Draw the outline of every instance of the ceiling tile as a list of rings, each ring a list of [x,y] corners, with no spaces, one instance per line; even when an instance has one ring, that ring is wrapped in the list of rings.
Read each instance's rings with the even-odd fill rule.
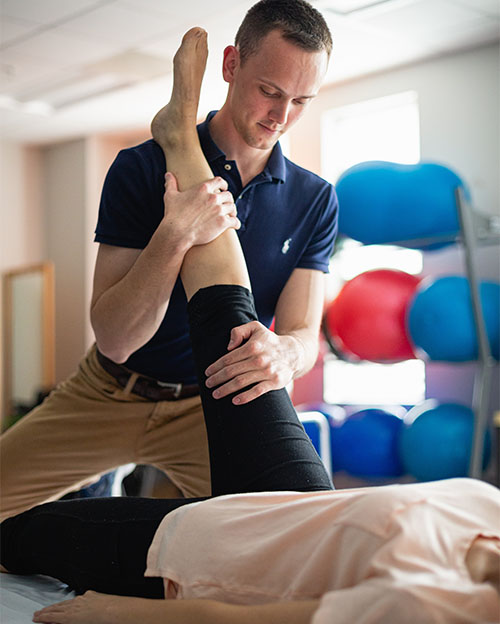
[[[32,79],[41,74],[47,74],[52,72],[51,68],[41,60],[36,58],[36,56],[25,56],[11,50],[2,51],[1,78],[1,93],[10,92],[16,88],[19,83],[23,83]]]
[[[378,12],[368,12],[359,14],[355,19],[370,26],[379,28],[383,31],[418,37],[423,34],[445,30],[451,30],[460,25],[477,18],[477,13],[466,7],[461,6],[447,0],[421,0],[411,3],[394,3],[394,7],[391,11],[391,2],[386,6],[385,10]]]
[[[99,42],[69,33],[63,26],[43,32],[9,48],[11,52],[26,56],[34,57],[57,66],[62,66],[91,63],[117,51],[117,46],[103,39]]]
[[[5,46],[17,38],[23,36],[37,28],[38,26],[37,22],[16,19],[2,16],[0,20],[0,46]]]
[[[235,3],[223,13],[215,14],[211,13],[196,19],[196,24],[206,29],[208,33],[209,57],[209,63],[214,61],[214,56],[218,65],[221,61],[223,49],[234,42],[236,32],[245,14],[247,4],[252,4],[247,2],[241,3]],[[161,35],[143,43],[138,47],[143,51],[169,58],[172,58],[179,46],[183,35],[193,24],[193,17],[189,15],[179,15],[168,31]]]
[[[65,31],[80,34],[96,41],[108,41],[121,44],[125,47],[132,47],[147,40],[152,37],[159,36],[163,32],[172,28],[172,21],[167,18],[159,19],[157,14],[120,5],[112,4],[87,14],[68,21],[64,26]]]
[[[23,19],[41,24],[48,24],[68,17],[83,10],[109,2],[111,0],[15,0],[2,0],[1,7],[1,11],[3,16],[14,18]]]
[[[171,59],[180,42],[183,33],[192,25],[200,25],[208,30],[210,52],[206,78],[203,88],[201,111],[221,105],[227,86],[221,78],[221,61],[223,48],[232,42],[239,23],[254,0],[184,0],[180,3],[172,0],[0,0],[0,8],[4,21],[2,32],[10,43],[2,54],[2,92],[21,98],[80,76],[86,66],[128,52],[149,52],[165,59],[165,77],[158,81],[147,81],[127,90],[121,90],[68,106],[47,117],[12,111],[2,115],[2,125],[8,115],[7,131],[10,137],[22,140],[43,140],[135,125],[147,125],[153,113],[163,104],[170,89]],[[343,80],[471,46],[498,40],[497,21],[498,0],[393,0],[379,5],[379,10],[371,9],[338,20],[333,13],[325,13],[334,35],[334,49],[327,82]],[[22,30],[29,22],[34,31]]]
[[[35,58],[29,57],[24,57],[17,54],[14,57],[10,51],[6,51],[2,56],[2,69],[0,93],[17,97],[27,92],[37,90],[40,86],[44,86],[67,79],[78,74],[76,70],[56,68]]]
[[[155,12],[172,16],[176,18],[183,15],[190,19],[193,26],[198,24],[198,19],[210,14],[220,19],[228,10],[232,10],[236,7],[241,7],[245,11],[255,4],[255,0],[234,0],[230,3],[225,0],[212,0],[208,2],[205,0],[185,0],[183,5],[187,11],[182,11],[177,3],[171,2],[164,0],[120,0],[121,4],[147,11],[150,10]]]
[[[177,3],[171,2],[164,0],[120,0],[120,6],[126,7],[137,10],[156,13],[165,16],[171,16],[174,20],[179,17],[181,12]]]

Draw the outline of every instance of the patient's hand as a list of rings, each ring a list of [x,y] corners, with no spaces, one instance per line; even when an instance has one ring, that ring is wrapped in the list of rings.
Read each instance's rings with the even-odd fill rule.
[[[265,605],[234,605],[211,600],[198,599],[186,600],[171,600],[149,599],[100,594],[89,590],[83,596],[47,607],[35,613],[33,621],[48,624],[233,624],[280,624],[284,622],[291,624],[305,624],[310,622],[319,605],[319,600],[304,600],[293,602],[272,603]]]
[[[120,597],[103,594],[92,591],[87,591],[84,595],[65,601],[48,606],[34,613],[33,622],[41,623],[60,624],[113,624],[112,607],[114,601],[122,599]]]

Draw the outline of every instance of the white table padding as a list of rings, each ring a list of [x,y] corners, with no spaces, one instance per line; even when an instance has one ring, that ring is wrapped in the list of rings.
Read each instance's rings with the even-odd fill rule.
[[[31,624],[34,612],[42,607],[75,597],[75,593],[69,590],[67,586],[54,578],[39,575],[27,576],[0,573],[0,623],[5,624]]]

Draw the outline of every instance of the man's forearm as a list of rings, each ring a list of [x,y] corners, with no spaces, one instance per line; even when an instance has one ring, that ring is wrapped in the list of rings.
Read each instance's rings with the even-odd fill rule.
[[[180,270],[184,256],[188,247],[181,243],[166,240],[165,235],[157,230],[147,247],[142,251],[128,271],[120,280],[102,293],[92,305],[91,320],[99,350],[118,363],[126,361],[131,354],[147,342],[157,331],[167,310],[171,294]]]

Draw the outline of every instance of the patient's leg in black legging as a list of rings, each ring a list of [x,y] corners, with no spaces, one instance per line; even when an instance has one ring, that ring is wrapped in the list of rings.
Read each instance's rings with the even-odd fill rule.
[[[213,495],[266,490],[326,490],[332,487],[326,471],[301,425],[285,390],[271,392],[243,406],[233,406],[230,397],[216,401],[204,384],[204,371],[208,365],[225,352],[231,327],[256,319],[252,295],[244,287],[233,285],[208,287],[197,292],[189,302],[189,309],[193,346],[200,383],[209,443]],[[11,572],[22,574],[46,574],[64,581],[78,593],[91,589],[107,593],[151,597],[163,597],[163,585],[161,579],[144,578],[147,551],[157,528],[164,516],[174,509],[199,499],[162,500],[158,499],[110,498],[104,499],[88,499],[47,503],[5,521],[2,525],[1,563]]]
[[[273,391],[245,405],[233,406],[230,397],[214,401],[205,385],[204,370],[226,352],[231,328],[256,319],[245,259],[235,230],[229,228],[209,244],[193,246],[185,255],[180,275],[189,304],[191,335],[211,451],[212,491],[214,495],[255,490],[285,489],[306,490],[330,489],[332,485],[325,470],[301,426],[285,390]],[[207,56],[206,32],[194,28],[185,35],[183,43],[174,60],[174,82],[171,101],[154,117],[151,134],[164,150],[168,170],[175,174],[179,189],[186,190],[212,177],[212,172],[202,151],[195,125],[199,94]]]
[[[213,495],[257,491],[295,490],[300,491],[329,490],[333,487],[325,468],[311,443],[300,422],[286,390],[272,391],[244,405],[235,405],[231,402],[232,396],[217,400],[212,397],[212,389],[206,388],[204,372],[209,365],[226,353],[231,328],[257,319],[252,295],[246,288],[236,285],[219,285],[201,289],[193,296],[188,305],[192,342],[205,418],[209,444]]]
[[[10,572],[17,574],[44,574],[61,580],[79,594],[89,589],[105,593],[155,598],[163,598],[163,579],[143,577],[146,567],[146,556],[154,535],[162,519],[171,511],[181,506],[201,499],[175,499],[171,500],[123,497],[83,499],[46,503],[4,521],[1,526],[1,563]]]

